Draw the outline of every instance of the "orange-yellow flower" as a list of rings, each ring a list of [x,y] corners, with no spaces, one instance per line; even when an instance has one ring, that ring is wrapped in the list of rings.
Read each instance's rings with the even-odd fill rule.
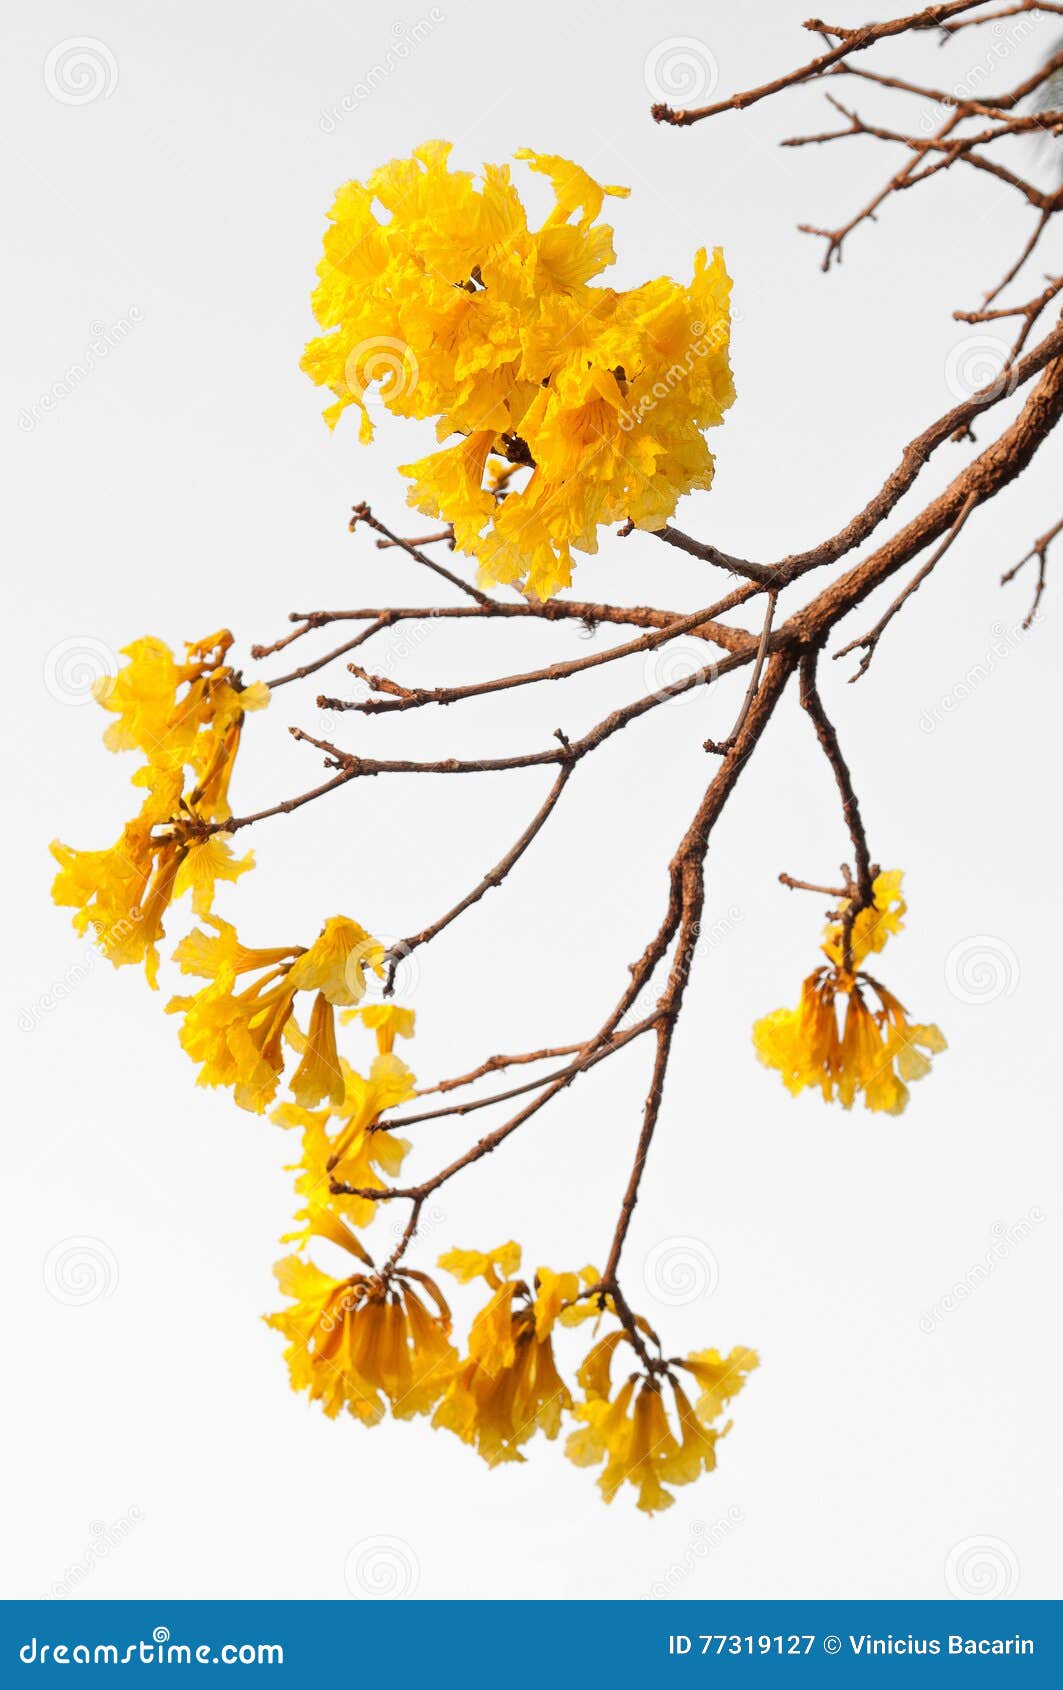
[[[394,1418],[404,1419],[431,1411],[457,1358],[449,1338],[452,1317],[435,1280],[418,1271],[397,1267],[378,1272],[364,1247],[341,1222],[322,1210],[316,1218],[313,1232],[357,1257],[366,1269],[337,1280],[297,1255],[279,1261],[275,1271],[282,1292],[292,1300],[288,1307],[267,1317],[267,1323],[290,1340],[284,1352],[293,1388],[321,1402],[326,1414],[334,1418],[344,1407],[357,1420],[372,1425],[380,1421],[389,1405]],[[427,1306],[422,1293],[426,1293],[434,1307]]]
[[[253,853],[237,860],[224,833],[206,832],[203,825],[228,820],[228,787],[246,712],[268,704],[269,694],[263,683],[241,688],[225,660],[233,635],[223,630],[187,647],[187,662],[179,665],[166,645],[153,637],[135,641],[122,653],[128,660],[116,677],[99,682],[94,691],[99,704],[116,718],[105,731],[104,742],[113,751],[138,750],[146,759],[132,775],[133,784],[146,792],[139,813],[108,851],[79,851],[55,841],[50,849],[61,866],[52,888],[54,902],[75,909],[74,924],[80,933],[92,926],[98,946],[115,965],[144,962],[150,985],[157,984],[158,942],[164,935],[163,919],[171,901],[191,891],[194,913],[205,917],[211,910],[217,882],[234,880],[253,866]]]
[[[176,948],[175,959],[183,971],[209,978],[210,984],[194,995],[173,997],[166,1009],[182,1015],[181,1043],[200,1065],[199,1084],[231,1086],[239,1106],[261,1113],[272,1101],[285,1066],[285,1035],[294,1033],[293,1008],[299,991],[316,991],[306,1035],[294,1034],[302,1053],[291,1083],[298,1104],[308,1108],[326,1098],[335,1105],[343,1105],[347,1085],[336,1047],[334,1005],[356,1003],[365,990],[365,967],[382,972],[383,947],[348,917],[330,917],[313,945],[256,950],[242,946],[232,925],[210,917],[217,939],[196,930]],[[234,990],[238,976],[255,973],[259,977],[238,992]]]
[[[414,1094],[414,1077],[409,1068],[392,1052],[377,1053],[365,1078],[340,1057],[339,1064],[344,1083],[344,1098],[315,1111],[289,1102],[279,1105],[272,1118],[284,1126],[302,1128],[302,1155],[296,1167],[296,1190],[305,1200],[298,1217],[310,1223],[315,1206],[326,1204],[354,1226],[363,1227],[371,1223],[380,1206],[378,1201],[356,1195],[358,1189],[379,1189],[383,1177],[398,1175],[410,1143],[377,1125],[381,1113],[409,1100]],[[357,1188],[354,1193],[332,1191],[333,1183]]]
[[[904,1006],[885,986],[859,966],[870,955],[881,951],[891,935],[901,930],[907,906],[900,892],[901,870],[880,873],[874,881],[872,905],[859,909],[850,924],[849,950],[853,967],[847,965],[845,939],[846,908],[826,929],[823,950],[829,961],[804,979],[797,1009],[779,1008],[758,1020],[753,1027],[753,1043],[763,1064],[778,1071],[791,1095],[815,1085],[826,1101],[838,1100],[848,1110],[859,1095],[869,1111],[900,1114],[909,1102],[908,1084],[930,1072],[930,1056],[946,1049],[946,1040],[937,1025],[909,1022]]]
[[[550,1440],[559,1434],[563,1411],[571,1406],[571,1396],[558,1371],[553,1351],[552,1330],[563,1303],[576,1297],[580,1285],[576,1274],[554,1274],[540,1267],[532,1285],[516,1276],[522,1254],[512,1241],[489,1253],[454,1250],[441,1257],[438,1264],[463,1281],[482,1275],[493,1294],[471,1324],[467,1357],[452,1371],[432,1424],[453,1431],[492,1465],[525,1459],[520,1448],[539,1430]]]
[[[736,1348],[725,1360],[715,1351],[699,1352],[683,1360],[676,1358],[652,1372],[636,1369],[612,1396],[609,1370],[619,1344],[630,1341],[625,1330],[611,1333],[593,1348],[577,1376],[587,1395],[574,1408],[574,1416],[583,1423],[568,1439],[565,1452],[577,1466],[605,1464],[598,1483],[606,1502],[611,1502],[625,1482],[637,1489],[639,1509],[650,1514],[670,1507],[675,1499],[665,1487],[687,1484],[716,1466],[716,1442],[730,1427],[713,1428],[727,1401],[740,1390],[748,1373],[759,1364],[755,1351]],[[702,1389],[696,1406],[692,1405],[677,1377],[678,1368],[690,1372]]]

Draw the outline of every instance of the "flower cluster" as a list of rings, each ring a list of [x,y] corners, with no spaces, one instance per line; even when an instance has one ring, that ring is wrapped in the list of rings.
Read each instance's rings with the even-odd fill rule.
[[[156,985],[163,917],[172,900],[190,891],[195,914],[206,917],[211,911],[216,882],[233,880],[253,866],[252,853],[237,861],[223,832],[203,827],[229,818],[229,786],[246,713],[268,705],[269,690],[262,682],[243,687],[225,659],[234,637],[226,629],[186,647],[186,663],[178,664],[168,646],[154,637],[140,638],[122,652],[129,660],[116,677],[100,679],[93,689],[98,702],[115,717],[103,737],[110,751],[137,751],[143,759],[131,781],[147,795],[115,844],[103,851],[80,851],[56,841],[50,849],[61,867],[53,885],[54,902],[75,908],[74,926],[82,934],[92,927],[99,947],[115,966],[143,962],[151,986]]]
[[[395,1418],[432,1414],[432,1425],[454,1432],[491,1466],[525,1460],[524,1447],[538,1433],[556,1440],[568,1413],[577,1423],[565,1451],[577,1466],[605,1464],[598,1486],[610,1502],[626,1481],[637,1491],[638,1507],[649,1514],[669,1507],[674,1499],[665,1485],[680,1486],[715,1468],[717,1439],[729,1428],[714,1425],[759,1359],[750,1349],[735,1349],[727,1358],[712,1350],[666,1360],[648,1323],[632,1316],[596,1341],[575,1376],[583,1398],[575,1400],[559,1369],[553,1345],[557,1328],[619,1316],[595,1269],[557,1273],[541,1266],[530,1281],[520,1276],[521,1249],[512,1241],[486,1252],[451,1250],[437,1264],[463,1284],[482,1277],[490,1296],[473,1320],[464,1357],[451,1344],[452,1320],[448,1304],[433,1277],[391,1262],[378,1270],[362,1243],[328,1208],[317,1208],[300,1241],[325,1238],[359,1257],[366,1269],[340,1281],[327,1276],[300,1255],[288,1256],[276,1266],[278,1282],[291,1304],[267,1321],[290,1340],[285,1353],[294,1390],[305,1390],[333,1416],[345,1408],[362,1423],[377,1424],[388,1403]],[[638,1366],[617,1389],[611,1381],[612,1362],[621,1344],[635,1348]],[[683,1390],[679,1374],[689,1375],[699,1389],[694,1403]]]
[[[312,1235],[326,1238],[360,1260],[370,1270],[339,1279],[330,1277],[300,1256],[289,1256],[276,1266],[281,1291],[293,1301],[287,1309],[266,1319],[289,1340],[285,1353],[294,1390],[306,1389],[331,1418],[345,1409],[364,1424],[377,1424],[389,1406],[398,1419],[430,1411],[457,1356],[449,1341],[451,1313],[435,1281],[425,1274],[396,1267],[377,1273],[368,1252],[344,1224],[321,1209],[313,1222]]]
[[[412,1037],[415,1023],[414,1011],[395,1005],[378,1003],[343,1012],[342,1022],[359,1021],[376,1034],[376,1048],[367,1077],[359,1073],[342,1057],[338,1060],[343,1093],[318,1110],[291,1103],[280,1104],[271,1117],[283,1126],[302,1130],[301,1160],[290,1169],[296,1174],[296,1191],[305,1203],[298,1216],[308,1230],[291,1236],[306,1243],[318,1209],[327,1207],[352,1227],[367,1227],[379,1208],[374,1200],[357,1195],[358,1189],[379,1189],[383,1176],[397,1176],[410,1145],[380,1124],[383,1112],[408,1102],[415,1096],[415,1076],[394,1050],[395,1036]],[[339,1185],[353,1188],[352,1193],[334,1190]]]
[[[200,1066],[199,1084],[232,1087],[237,1104],[260,1114],[274,1098],[285,1067],[286,1044],[301,1056],[289,1084],[297,1104],[308,1108],[326,1098],[335,1105],[343,1104],[348,1086],[336,1043],[335,1005],[357,1005],[366,991],[366,967],[382,974],[384,950],[357,922],[338,915],[327,920],[313,945],[249,950],[240,943],[234,927],[219,918],[208,918],[214,935],[196,929],[178,945],[173,956],[183,972],[207,978],[210,983],[194,995],[173,997],[166,1009],[182,1016],[181,1045]],[[301,992],[313,993],[307,1033],[303,1035],[293,1010]],[[237,981],[248,975],[250,982],[237,991]]]
[[[152,988],[156,986],[164,917],[173,900],[190,891],[192,910],[207,926],[193,929],[177,944],[173,957],[182,972],[208,980],[198,993],[172,998],[166,1009],[182,1016],[181,1043],[200,1067],[200,1084],[231,1087],[238,1104],[261,1113],[275,1097],[290,1050],[300,1057],[290,1080],[295,1106],[309,1108],[325,1099],[340,1108],[358,1079],[337,1054],[335,1007],[356,1007],[365,995],[367,970],[382,975],[385,948],[355,921],[341,915],[328,918],[314,944],[250,949],[241,942],[233,925],[212,913],[217,882],[234,880],[253,866],[253,855],[236,859],[223,825],[230,819],[229,789],[246,713],[269,704],[269,688],[262,682],[244,686],[226,659],[234,639],[227,629],[187,646],[183,665],[158,638],[142,637],[124,650],[127,661],[116,677],[96,683],[96,700],[114,717],[103,738],[111,751],[136,750],[142,759],[131,780],[146,796],[114,846],[102,851],[79,851],[55,841],[51,848],[61,867],[51,890],[56,903],[75,908],[74,926],[81,934],[92,928],[98,945],[115,965],[143,962]],[[388,1077],[397,1061],[390,1053],[396,1031],[411,1030],[410,1012],[377,1005],[362,1012],[385,1039],[371,1083],[400,1090],[407,1082]],[[299,993],[312,994],[307,1030],[302,1031],[294,1013]]]
[[[728,1431],[731,1423],[715,1427],[728,1401],[740,1390],[748,1373],[759,1364],[755,1351],[738,1347],[725,1357],[715,1350],[697,1351],[684,1358],[671,1358],[663,1369],[632,1372],[614,1396],[609,1373],[616,1349],[629,1335],[622,1329],[601,1340],[587,1357],[577,1376],[587,1393],[574,1412],[583,1425],[569,1437],[566,1454],[578,1465],[605,1465],[597,1482],[607,1503],[626,1481],[638,1490],[638,1508],[650,1513],[670,1507],[674,1499],[664,1485],[682,1486],[715,1469],[717,1440]],[[690,1375],[699,1391],[693,1404],[680,1383],[680,1372]],[[668,1396],[674,1417],[669,1416]]]
[[[611,227],[598,221],[605,195],[624,196],[629,190],[600,185],[573,162],[524,150],[515,155],[550,180],[555,205],[534,231],[506,166],[484,166],[482,183],[449,167],[450,145],[435,141],[339,190],[332,208],[312,307],[325,333],[308,345],[302,367],[336,396],[325,416],[332,425],[350,404],[361,411],[360,438],[373,437],[366,392],[376,383],[382,403],[397,416],[434,420],[441,450],[406,466],[412,506],[453,526],[455,546],[478,559],[483,582],[512,583],[545,600],[571,581],[572,549],[595,552],[599,526],[625,521],[649,530],[663,528],[683,493],[712,485],[713,462],[702,431],[719,423],[735,396],[728,359],[730,282],[720,253],[697,252],[690,285],[659,278],[627,291],[592,284],[614,260]]]
[[[861,967],[868,957],[882,950],[890,936],[901,930],[907,907],[901,893],[901,870],[879,873],[873,882],[871,903],[854,909],[852,900],[827,927],[822,948],[829,961],[804,979],[797,1009],[778,1009],[754,1023],[753,1040],[760,1059],[767,1066],[778,1070],[788,1090],[795,1096],[807,1086],[818,1086],[824,1098],[849,1109],[859,1094],[870,1111],[901,1114],[909,1099],[908,1084],[930,1073],[930,1056],[946,1049],[946,1041],[937,1025],[909,1022],[905,1008],[890,991]]]

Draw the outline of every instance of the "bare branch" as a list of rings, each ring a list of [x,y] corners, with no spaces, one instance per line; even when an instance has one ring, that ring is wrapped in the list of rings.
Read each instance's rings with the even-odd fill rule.
[[[921,29],[937,27],[953,16],[974,9],[983,0],[954,0],[951,4],[932,6],[904,18],[869,24],[858,29],[845,29],[829,26],[817,19],[809,20],[804,27],[822,35],[840,37],[839,44],[793,71],[762,85],[700,109],[676,111],[664,104],[654,106],[651,113],[656,121],[678,126],[687,126],[729,110],[742,110],[774,94],[816,79],[853,53],[864,51],[883,39]]]
[[[824,708],[816,683],[817,653],[809,652],[802,657],[800,668],[800,702],[812,721],[821,746],[833,772],[841,799],[843,814],[853,846],[855,861],[855,897],[852,901],[851,914],[844,941],[848,968],[852,967],[849,939],[852,921],[859,908],[869,906],[872,901],[872,882],[874,877],[866,835],[858,801],[849,768],[841,750],[837,733]]]
[[[1013,580],[1028,562],[1036,558],[1038,566],[1036,585],[1032,604],[1022,624],[1024,631],[1031,627],[1037,615],[1046,584],[1048,549],[1063,530],[1063,518],[1035,541],[1030,550],[1014,565],[1001,576],[1001,586]]]
[[[565,762],[546,798],[529,824],[507,852],[473,889],[436,921],[391,949],[388,959],[388,976],[385,993],[391,995],[394,988],[395,973],[399,963],[416,949],[430,942],[491,889],[499,887],[536,837],[557,804],[575,766],[574,762]],[[564,748],[569,744],[558,731]]]
[[[368,504],[363,502],[353,507],[350,526],[352,533],[359,524],[370,527],[391,546],[399,548],[425,567],[463,592],[481,606],[492,602],[489,595],[462,579],[443,565],[425,555],[416,542],[404,539],[391,532],[374,516]]]
[[[859,648],[865,652],[858,668],[850,678],[850,683],[859,679],[867,670],[884,631],[903,605],[919,588],[954,542],[975,507],[975,496],[972,494],[942,542],[893,601],[883,615],[870,631],[848,643],[833,654],[834,661]]]

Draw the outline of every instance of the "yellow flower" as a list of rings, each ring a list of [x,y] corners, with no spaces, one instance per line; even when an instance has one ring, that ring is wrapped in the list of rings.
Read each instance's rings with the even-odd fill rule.
[[[314,1000],[302,1058],[290,1082],[290,1088],[297,1104],[308,1108],[326,1098],[333,1104],[342,1103],[346,1091],[336,1044],[334,1010],[327,998],[320,991]],[[297,965],[293,965],[290,983]]]
[[[838,1100],[847,1111],[859,1095],[869,1111],[900,1114],[909,1102],[908,1083],[930,1073],[930,1056],[946,1050],[946,1040],[937,1025],[909,1022],[903,1004],[860,966],[870,955],[881,952],[890,936],[901,931],[907,906],[901,891],[902,870],[878,872],[872,884],[872,902],[852,915],[847,958],[844,929],[853,907],[848,901],[826,929],[822,949],[830,962],[804,979],[797,1009],[779,1008],[754,1023],[752,1040],[763,1065],[778,1070],[792,1096],[809,1086],[817,1086],[826,1101]],[[878,999],[876,1008],[868,1004],[868,993]]]
[[[754,1350],[740,1346],[735,1348],[724,1358],[716,1348],[693,1353],[677,1364],[693,1376],[701,1391],[696,1407],[698,1415],[707,1425],[719,1418],[727,1402],[741,1389],[747,1375],[759,1365],[759,1358]]]
[[[907,905],[901,892],[902,870],[879,872],[872,884],[872,904],[859,909],[853,921],[850,942],[853,966],[859,968],[870,954],[880,952],[890,936],[902,931]],[[844,965],[843,944],[843,922],[839,920],[830,924],[825,931],[824,952],[837,967]]]
[[[167,1006],[168,1012],[184,1015],[180,1042],[201,1067],[198,1084],[231,1086],[239,1106],[261,1113],[273,1099],[285,1065],[284,1036],[293,1034],[303,1055],[291,1082],[297,1103],[307,1108],[327,1097],[333,1104],[342,1105],[347,1087],[336,1049],[334,1003],[354,1003],[365,990],[364,969],[367,963],[380,971],[383,949],[359,924],[342,916],[328,919],[313,946],[258,950],[242,947],[231,925],[216,920],[217,940],[197,930],[178,946],[174,957],[183,971],[208,978],[212,983],[192,996],[174,997]],[[307,1034],[295,1034],[294,1003],[299,991],[316,991]],[[237,994],[233,989],[238,974],[257,973],[260,977]]]
[[[467,1283],[477,1277],[483,1277],[491,1287],[497,1289],[503,1280],[516,1273],[520,1265],[522,1253],[520,1245],[512,1240],[488,1252],[482,1252],[453,1249],[439,1258],[438,1264],[462,1283]]]
[[[520,1248],[511,1242],[487,1253],[454,1250],[441,1257],[439,1264],[464,1282],[480,1275],[486,1279],[493,1294],[471,1324],[467,1357],[453,1370],[433,1419],[433,1425],[451,1430],[492,1465],[525,1459],[520,1449],[538,1430],[551,1440],[559,1434],[562,1412],[571,1405],[571,1397],[557,1370],[552,1341],[553,1326],[565,1296],[575,1296],[579,1285],[576,1274],[556,1275],[541,1267],[531,1288],[524,1280],[500,1276],[518,1271]]]
[[[284,1352],[293,1388],[321,1402],[326,1414],[334,1418],[344,1407],[357,1420],[370,1425],[378,1423],[389,1405],[394,1418],[403,1419],[432,1410],[457,1359],[449,1337],[451,1314],[439,1288],[429,1276],[412,1269],[394,1268],[377,1273],[371,1258],[354,1235],[324,1209],[316,1215],[313,1231],[356,1256],[369,1271],[358,1271],[343,1279],[332,1278],[299,1256],[285,1257],[274,1269],[282,1292],[293,1301],[288,1308],[267,1317],[267,1323],[290,1340]],[[426,1291],[435,1309],[421,1300]]]
[[[583,1423],[567,1440],[566,1453],[577,1466],[605,1465],[598,1482],[605,1500],[610,1503],[625,1482],[637,1489],[639,1509],[650,1514],[671,1507],[674,1498],[664,1485],[684,1485],[716,1467],[716,1440],[730,1428],[714,1429],[711,1423],[719,1417],[726,1402],[740,1390],[749,1371],[759,1365],[755,1351],[737,1349],[724,1361],[714,1350],[661,1364],[653,1374],[637,1371],[624,1382],[613,1399],[608,1374],[617,1346],[630,1338],[623,1329],[600,1341],[589,1355],[578,1376],[588,1395],[574,1407],[574,1416]],[[675,1369],[689,1370],[703,1389],[695,1408],[680,1385]],[[671,1396],[675,1419],[671,1421],[665,1399],[666,1388]]]
[[[325,923],[317,940],[299,959],[293,968],[293,982],[298,990],[319,990],[331,1005],[355,1005],[364,996],[366,988],[365,969],[369,967],[380,976],[385,949],[356,922],[344,917],[331,917]]]
[[[909,1023],[903,1006],[886,988],[863,972],[853,976],[831,968],[820,968],[805,980],[797,1010],[778,1009],[754,1024],[753,1041],[763,1065],[777,1069],[792,1095],[811,1085],[818,1086],[826,1101],[838,1100],[848,1110],[859,1094],[870,1111],[900,1114],[909,1100],[908,1082],[924,1077],[931,1070],[927,1054],[944,1051],[947,1040],[934,1024]],[[864,996],[868,988],[878,996],[879,1008],[871,1010]],[[840,1000],[844,1000],[844,1019],[839,1031]]]
[[[163,917],[170,902],[190,890],[195,914],[209,915],[217,881],[232,881],[253,866],[253,853],[237,861],[225,836],[206,832],[204,825],[229,818],[228,788],[245,713],[268,703],[269,690],[261,683],[242,689],[224,659],[233,639],[226,629],[188,647],[188,662],[179,665],[164,642],[148,637],[134,642],[122,653],[128,660],[113,680],[108,678],[93,688],[98,701],[115,719],[103,735],[112,751],[139,750],[146,758],[131,778],[146,794],[139,813],[109,850],[80,852],[57,842],[51,848],[62,868],[52,887],[54,902],[75,908],[74,926],[81,932],[93,926],[100,946],[115,965],[144,962],[150,985],[156,985],[159,940],[164,936]]]
[[[411,1038],[414,1032],[415,1020],[415,1010],[391,1003],[380,1003],[344,1011],[339,1018],[345,1025],[357,1019],[376,1034],[378,1052],[383,1054],[393,1051],[395,1037]]]
[[[54,902],[76,909],[73,925],[83,935],[92,925],[102,950],[118,962],[143,960],[144,946],[137,929],[140,900],[152,870],[149,827],[129,823],[117,844],[106,851],[78,851],[54,840],[49,849],[61,867],[51,887]]]
[[[104,743],[112,751],[139,749],[151,758],[165,745],[173,716],[180,673],[171,651],[161,640],[148,636],[133,642],[121,651],[128,661],[115,677],[104,677],[94,683],[93,692],[98,704],[118,718],[105,730]]]
[[[379,1188],[382,1175],[397,1176],[410,1143],[385,1130],[374,1130],[382,1112],[409,1100],[414,1094],[414,1075],[394,1053],[379,1053],[365,1079],[341,1057],[338,1062],[344,1085],[343,1100],[316,1111],[293,1104],[280,1104],[272,1118],[285,1127],[300,1127],[303,1132],[301,1161],[296,1165],[296,1189],[307,1201],[297,1218],[310,1221],[314,1205],[326,1204],[353,1225],[363,1227],[372,1221],[380,1206],[377,1201],[331,1190],[332,1181],[360,1188]]]
[[[233,925],[218,917],[208,916],[205,921],[216,931],[210,935],[196,928],[183,939],[175,949],[174,958],[182,972],[231,984],[238,975],[263,968],[271,968],[290,959],[296,952],[296,947],[277,947],[270,949],[254,949],[243,946]]]
[[[372,384],[395,415],[434,420],[441,449],[402,469],[411,479],[410,502],[426,514],[453,524],[456,548],[477,558],[484,582],[511,583],[544,599],[570,582],[573,549],[594,552],[600,526],[629,519],[645,529],[661,529],[686,491],[710,486],[714,464],[702,431],[719,423],[735,396],[728,361],[730,283],[720,254],[697,253],[688,287],[662,277],[626,292],[591,284],[614,260],[612,228],[597,221],[606,195],[624,197],[628,189],[600,185],[574,162],[522,149],[515,156],[549,180],[555,202],[540,228],[532,229],[506,166],[485,166],[481,182],[449,167],[450,145],[436,141],[340,190],[333,205],[313,304],[324,333],[307,347],[302,366],[336,401],[324,414],[332,425],[350,404],[360,410],[360,440],[373,438],[365,395]],[[495,452],[511,465],[503,483],[487,462]],[[512,467],[519,466],[525,486],[511,484]]]
[[[237,861],[225,836],[218,834],[193,844],[185,852],[174,881],[173,896],[177,898],[190,889],[192,893],[191,901],[193,912],[201,918],[207,918],[213,906],[214,889],[218,881],[232,882],[255,865],[252,851]]]
[[[175,996],[167,1005],[167,1011],[184,1015],[180,1033],[181,1046],[199,1066],[198,1085],[231,1087],[238,1106],[261,1114],[274,1097],[284,1065],[283,1034],[292,1009],[293,994],[282,982],[268,991],[262,989],[273,974],[235,995],[219,981],[190,996]]]
[[[171,840],[153,842],[149,823],[128,823],[116,845],[103,852],[79,852],[54,840],[50,848],[61,868],[52,885],[53,902],[77,909],[73,925],[82,934],[92,925],[99,950],[116,966],[143,961],[150,986],[156,988],[159,957],[156,943],[163,935],[162,917],[171,900],[187,850]]]

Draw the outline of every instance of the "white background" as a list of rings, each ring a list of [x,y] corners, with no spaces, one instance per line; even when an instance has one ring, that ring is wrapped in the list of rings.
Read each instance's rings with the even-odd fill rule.
[[[432,599],[417,566],[345,532],[349,506],[367,496],[385,520],[404,521],[400,463],[425,448],[389,418],[370,451],[320,423],[321,396],[297,370],[325,211],[338,184],[433,136],[451,136],[465,168],[527,146],[571,156],[634,194],[611,205],[623,286],[664,271],[687,277],[698,244],[723,244],[735,282],[737,403],[717,437],[717,489],[680,509],[680,522],[726,549],[770,560],[845,522],[993,349],[950,316],[998,278],[1030,222],[995,184],[952,177],[898,200],[851,239],[842,270],[819,274],[819,247],[794,225],[846,218],[899,163],[871,142],[780,152],[783,134],[835,126],[815,91],[681,133],[652,125],[644,68],[665,41],[693,37],[697,75],[718,67],[720,94],[761,81],[815,50],[797,0],[746,5],[540,4],[517,12],[455,0],[401,12],[313,0],[299,6],[48,2],[9,19],[0,94],[6,181],[8,544],[6,991],[5,1594],[24,1596],[656,1596],[1048,1596],[1058,1553],[1058,1314],[1048,1288],[1059,1257],[1057,581],[1034,633],[1020,633],[1031,581],[1000,590],[998,577],[1059,514],[1056,440],[1021,483],[982,512],[889,634],[860,686],[845,686],[852,659],[825,677],[880,862],[905,867],[912,913],[885,975],[916,1017],[940,1022],[951,1043],[899,1121],[792,1100],[752,1054],[751,1020],[795,995],[815,957],[823,900],[784,892],[777,872],[831,879],[847,845],[827,770],[792,696],[785,701],[711,844],[707,925],[626,1260],[629,1293],[677,1349],[754,1344],[764,1363],[735,1405],[719,1468],[651,1521],[539,1440],[526,1466],[488,1471],[466,1447],[423,1424],[333,1424],[289,1390],[278,1339],[258,1318],[277,1303],[270,1269],[291,1213],[285,1134],[196,1086],[170,1020],[133,969],[114,973],[49,904],[48,838],[106,845],[132,810],[127,767],[99,746],[104,717],[84,697],[85,668],[145,631],[178,643],[228,622],[244,645],[277,637],[291,608]],[[700,742],[727,731],[741,691],[733,684],[659,709],[579,769],[550,825],[507,884],[421,955],[406,992],[421,1018],[412,1060],[424,1084],[496,1050],[579,1039],[599,1024],[662,909],[665,864],[711,772]],[[253,832],[259,868],[220,904],[252,944],[307,940],[339,909],[391,939],[435,918],[503,853],[542,799],[545,774],[448,781],[377,779]],[[529,1265],[578,1266],[604,1256],[637,1134],[647,1050],[615,1058],[439,1196],[423,1252],[523,1239]],[[532,749],[678,674],[673,656],[446,712],[338,724],[343,744],[422,756]],[[369,647],[404,682],[439,684],[587,652],[575,629],[471,624]],[[723,578],[646,537],[610,538],[577,574],[578,592],[694,609]],[[235,800],[248,810],[321,779],[319,755],[288,740],[287,724],[319,725],[316,681],[283,691],[248,731]],[[1052,31],[1025,26],[881,55],[881,64],[960,84],[996,49],[1011,82],[1052,45]],[[87,35],[100,79],[93,100],[65,99],[52,49]],[[424,1133],[409,1169],[426,1173],[472,1140],[477,1120]],[[919,485],[939,486],[972,450],[948,445]]]

